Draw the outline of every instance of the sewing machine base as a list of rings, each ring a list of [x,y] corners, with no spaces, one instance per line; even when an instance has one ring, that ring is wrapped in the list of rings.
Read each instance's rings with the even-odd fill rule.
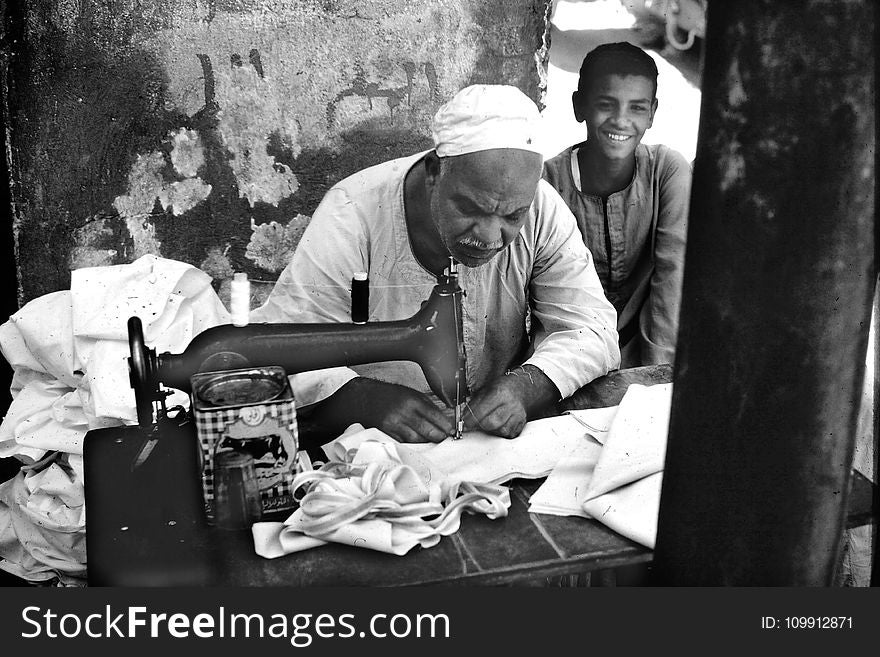
[[[205,525],[196,437],[192,421],[186,416],[179,419],[164,418],[152,428],[136,426],[107,428],[87,432],[84,444],[84,454],[88,583],[92,586],[171,586],[202,585],[212,577],[211,564],[205,562],[203,552],[196,543]],[[125,534],[149,536],[149,540],[132,544]],[[145,459],[142,450],[150,438],[155,438],[155,444]],[[128,549],[120,551],[120,545],[126,545]]]

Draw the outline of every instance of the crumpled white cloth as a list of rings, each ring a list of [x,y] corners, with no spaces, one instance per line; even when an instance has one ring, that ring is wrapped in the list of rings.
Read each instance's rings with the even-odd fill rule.
[[[128,265],[84,268],[73,271],[71,277],[72,324],[75,362],[84,373],[84,387],[89,391],[95,416],[136,421],[135,396],[130,384],[126,359],[129,355],[127,321],[132,316],[137,316],[142,320],[145,344],[159,352],[177,353],[184,350],[196,335],[215,325],[229,323],[229,314],[211,286],[211,277],[189,264],[147,255]]]
[[[128,317],[136,315],[142,319],[146,344],[158,351],[182,352],[194,336],[211,326],[229,322],[229,314],[210,284],[212,278],[191,265],[147,254],[131,264],[78,269],[71,273],[71,289],[49,293],[28,303],[0,326],[0,352],[13,369],[12,402],[0,427],[0,457],[14,457],[30,467],[0,487],[0,568],[28,580],[41,581],[57,575],[62,581],[84,576],[85,564],[82,451],[87,430],[136,422],[135,398],[128,379]],[[168,401],[172,404],[186,400],[182,393]]]
[[[327,450],[329,461],[318,470],[300,473],[294,481],[294,489],[302,487],[307,491],[296,511],[284,523],[258,522],[252,526],[255,550],[261,557],[272,558],[333,542],[402,555],[417,545],[432,547],[442,538],[459,530],[461,513],[481,513],[492,519],[505,516],[510,504],[509,491],[506,487],[448,479],[445,473],[420,454],[376,429],[363,430],[359,425],[354,425]]]
[[[658,514],[672,397],[672,383],[649,386],[630,384],[619,406],[607,409],[604,415],[611,422],[602,447],[583,447],[561,460],[547,480],[531,498],[529,511],[593,518],[632,540],[651,548],[655,545]],[[579,412],[581,418],[589,418]]]
[[[67,463],[60,464],[56,458],[40,469],[23,468],[16,476],[0,485],[0,568],[18,577],[34,582],[44,582],[57,579],[64,585],[81,585],[86,575],[85,555],[84,512],[82,482],[82,458],[70,454]]]
[[[509,490],[499,485],[515,478],[540,478],[548,475],[560,459],[591,441],[583,424],[569,415],[530,421],[516,439],[501,438],[477,431],[465,432],[460,440],[447,439],[440,443],[400,444],[377,429],[366,430],[360,425],[352,425],[341,436],[322,447],[331,462],[403,464],[404,468],[395,471],[392,497],[398,502],[403,485],[415,490],[426,505],[440,503],[440,508],[448,508],[466,498],[474,502],[468,509],[490,515],[500,511],[493,506],[489,511],[475,495],[482,495],[485,499],[500,495],[506,508],[509,504]],[[372,516],[336,527],[329,533],[320,521],[320,514],[328,512],[326,507],[305,504],[283,523],[255,523],[252,527],[256,553],[271,558],[321,545],[328,541],[338,542],[402,555],[418,544],[427,547],[436,543],[442,535],[453,533],[459,528],[458,516],[453,514],[434,524],[413,522],[403,524]],[[373,478],[346,492],[353,499],[367,497]],[[311,510],[318,519],[312,523],[308,516]]]

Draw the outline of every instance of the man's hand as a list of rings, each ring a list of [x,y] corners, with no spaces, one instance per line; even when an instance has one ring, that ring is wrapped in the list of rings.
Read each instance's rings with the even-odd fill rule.
[[[465,424],[468,429],[478,429],[488,433],[508,438],[517,437],[522,431],[527,420],[534,416],[537,411],[558,399],[559,393],[555,385],[539,368],[531,365],[525,365],[514,370],[495,380],[475,393],[468,402],[465,418]]]
[[[428,396],[405,386],[378,381],[364,377],[357,377],[344,385],[315,409],[314,418],[323,428],[341,433],[348,425],[358,422],[366,427],[376,427],[400,442],[408,443],[421,442],[440,442],[454,433],[454,424],[451,411],[445,413],[434,404]]]

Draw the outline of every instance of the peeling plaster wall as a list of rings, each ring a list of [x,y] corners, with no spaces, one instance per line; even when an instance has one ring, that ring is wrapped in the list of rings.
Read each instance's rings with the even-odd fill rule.
[[[365,166],[430,147],[429,119],[440,104],[462,87],[477,82],[514,84],[539,102],[546,59],[544,36],[550,0],[414,0],[404,3],[381,0],[112,0],[97,4],[68,0],[30,0],[10,18],[21,22],[23,37],[14,50],[6,76],[15,234],[19,248],[20,303],[69,285],[69,271],[77,267],[126,263],[148,252],[189,262],[212,274],[218,284],[240,270],[257,280],[273,280],[284,266],[324,192],[335,182]]]

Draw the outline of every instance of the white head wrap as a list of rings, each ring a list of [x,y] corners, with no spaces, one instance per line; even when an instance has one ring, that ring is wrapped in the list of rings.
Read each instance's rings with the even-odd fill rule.
[[[441,157],[453,156],[496,148],[509,148],[526,150],[541,153],[537,139],[541,116],[535,103],[516,87],[505,85],[472,85],[461,90],[436,112],[432,126],[432,132],[437,155]]]

